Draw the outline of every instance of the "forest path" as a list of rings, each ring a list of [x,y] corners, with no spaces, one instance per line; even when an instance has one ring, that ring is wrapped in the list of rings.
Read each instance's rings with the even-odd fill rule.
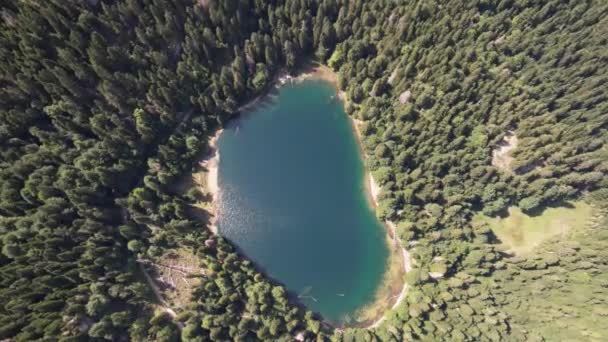
[[[161,291],[156,284],[154,280],[149,274],[145,268],[143,263],[140,263],[140,268],[145,277],[148,284],[153,291],[159,303],[158,307],[163,311],[167,313],[174,321],[180,331],[184,328],[182,323],[176,320],[177,314],[168,304],[164,299]]]

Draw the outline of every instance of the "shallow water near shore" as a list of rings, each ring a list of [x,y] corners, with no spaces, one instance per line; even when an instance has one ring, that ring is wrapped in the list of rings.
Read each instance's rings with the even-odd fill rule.
[[[234,242],[242,252],[271,277],[281,283],[311,310],[320,313],[324,319],[337,324],[353,324],[357,312],[372,302],[383,280],[389,254],[386,242],[386,232],[369,205],[364,181],[365,171],[351,124],[332,85],[322,80],[305,80],[280,87],[272,97],[249,109],[238,119],[228,125],[218,141],[219,161],[219,186],[221,190],[218,206],[218,226],[220,234]]]

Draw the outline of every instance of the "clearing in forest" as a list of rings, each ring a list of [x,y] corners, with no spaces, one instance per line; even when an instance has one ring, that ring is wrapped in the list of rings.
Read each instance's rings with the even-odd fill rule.
[[[509,215],[504,218],[497,217],[493,218],[480,214],[474,219],[474,224],[487,223],[498,238],[501,241],[508,251],[520,256],[530,253],[534,248],[550,238],[561,235],[564,235],[571,230],[582,228],[588,223],[592,215],[593,209],[591,206],[581,201],[569,202],[567,207],[551,208],[547,208],[540,215],[530,216],[524,213],[518,207],[511,207],[508,209]]]
[[[183,309],[191,300],[191,294],[194,289],[199,286],[201,277],[205,276],[204,272],[199,265],[199,260],[195,255],[184,249],[170,250],[162,256],[158,262],[154,262],[147,260],[139,260],[137,261],[149,268],[149,274],[154,284],[158,289],[162,299],[169,308],[176,309]]]
[[[510,164],[514,158],[509,154],[513,149],[517,147],[518,139],[516,135],[512,132],[508,132],[506,136],[502,139],[497,147],[492,151],[492,165],[506,172],[511,172]]]

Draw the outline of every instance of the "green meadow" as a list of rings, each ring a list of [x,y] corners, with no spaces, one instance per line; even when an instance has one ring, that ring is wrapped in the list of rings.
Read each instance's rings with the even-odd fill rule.
[[[592,214],[593,210],[589,204],[581,201],[569,202],[564,207],[551,207],[547,208],[537,215],[530,216],[517,207],[510,207],[508,210],[508,216],[503,218],[499,217],[489,217],[482,214],[478,215],[474,220],[474,224],[485,223],[489,224],[493,232],[503,245],[507,251],[519,256],[526,255],[530,253],[543,242],[554,237],[561,236],[565,236],[571,231],[583,228],[587,223]]]

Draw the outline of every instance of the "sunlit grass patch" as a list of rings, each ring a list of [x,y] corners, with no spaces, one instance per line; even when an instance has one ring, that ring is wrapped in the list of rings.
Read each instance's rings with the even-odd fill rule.
[[[534,216],[530,216],[524,213],[517,207],[510,207],[508,216],[504,218],[498,217],[493,218],[480,214],[474,218],[474,224],[480,224],[487,223],[497,237],[505,247],[505,249],[517,255],[525,255],[531,252],[539,245],[543,242],[553,237],[565,235],[571,230],[582,228],[587,224],[589,219],[592,215],[592,207],[581,201],[576,202],[569,202],[566,207],[546,208],[541,214]]]

